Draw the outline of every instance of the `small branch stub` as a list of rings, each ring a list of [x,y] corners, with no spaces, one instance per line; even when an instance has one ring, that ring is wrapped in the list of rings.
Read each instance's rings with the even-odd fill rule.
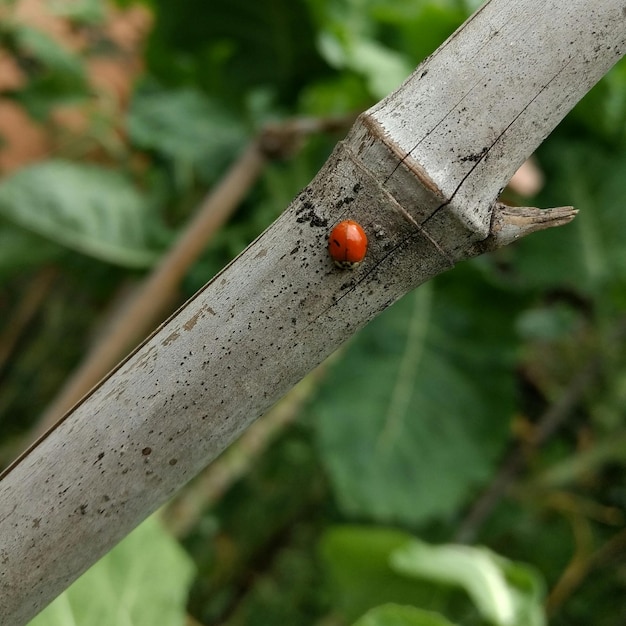
[[[522,237],[538,231],[567,224],[573,220],[578,211],[573,206],[567,206],[545,209],[530,207],[512,207],[498,202],[493,206],[490,234],[480,247],[481,252],[496,249],[507,245]]]

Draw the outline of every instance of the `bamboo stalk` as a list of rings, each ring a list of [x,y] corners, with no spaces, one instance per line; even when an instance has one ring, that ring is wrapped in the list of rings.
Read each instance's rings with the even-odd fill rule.
[[[539,229],[568,222],[575,212],[567,208],[546,213],[535,209],[512,210],[495,203],[501,187],[575,103],[616,62],[626,48],[625,14],[618,0],[560,2],[556,0],[492,0],[484,5],[395,92],[359,117],[347,139],[340,144],[314,180],[295,199],[279,219],[157,331],[54,428],[5,473],[0,483],[0,615],[4,624],[23,625],[109,549],[213,459],[253,421],[350,336],[405,293],[460,261]],[[346,217],[360,222],[370,236],[370,245],[364,262],[354,271],[337,269],[326,252],[329,228]]]

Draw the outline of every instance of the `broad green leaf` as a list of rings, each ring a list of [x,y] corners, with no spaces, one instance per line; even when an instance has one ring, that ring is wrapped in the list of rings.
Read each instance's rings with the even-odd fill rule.
[[[23,106],[32,117],[44,124],[48,122],[51,111],[56,106],[82,101],[90,95],[85,73],[84,59],[61,44],[44,32],[18,22],[11,23],[7,33],[19,57],[27,58],[29,79],[24,86],[14,94],[15,101]]]
[[[89,570],[31,622],[30,626],[183,626],[185,622],[185,609],[188,591],[193,572],[193,567],[189,558],[170,535],[164,531],[156,518],[152,517],[140,526]]]
[[[394,604],[389,604],[373,609],[357,621],[353,626],[454,626],[452,623],[440,615],[413,607]]]
[[[134,97],[128,117],[128,129],[132,142],[141,147],[157,151],[180,167],[192,168],[201,165],[214,168],[229,160],[244,138],[244,131],[240,123],[230,114],[200,92],[191,88],[175,91],[169,90],[156,92],[148,90],[138,92]]]
[[[349,515],[412,524],[451,514],[489,476],[498,453],[506,440],[513,399],[512,358],[512,295],[485,286],[466,267],[456,269],[451,277],[421,286],[369,325],[336,363],[314,408],[321,452],[341,508]]]
[[[82,78],[84,73],[81,58],[62,46],[47,34],[41,31],[19,23],[14,32],[17,44],[22,52],[31,56],[47,67],[61,74],[72,75]]]
[[[462,21],[465,13],[449,2],[415,0],[403,3],[379,1],[337,2],[332,0],[323,2],[310,2],[312,10],[320,26],[318,45],[321,54],[330,65],[339,69],[348,69],[364,77],[371,94],[377,98],[385,97],[398,86],[424,57],[433,52]]]
[[[326,567],[338,607],[347,618],[351,619],[382,604],[391,603],[414,606],[423,610],[436,611],[464,624],[469,615],[480,616],[490,624],[498,626],[543,626],[545,622],[542,606],[544,589],[542,579],[528,566],[505,559],[486,549],[454,544],[435,546],[419,541],[406,533],[380,527],[339,526],[327,530],[320,544],[322,560]]]
[[[420,541],[415,540],[409,544],[399,548],[391,556],[391,565],[397,572],[433,582],[463,587],[485,619],[497,626],[542,626],[546,623],[541,603],[543,586],[538,576],[526,566],[506,560],[486,548],[452,544],[432,546]]]
[[[384,46],[375,40],[350,34],[342,40],[329,32],[321,34],[319,41],[320,50],[325,59],[332,65],[342,69],[346,68],[364,76],[367,82],[371,93],[378,98],[382,98],[398,87],[414,68],[402,55]]]
[[[56,15],[64,17],[78,23],[84,24],[95,25],[100,23],[106,18],[106,5],[99,0],[49,0],[49,6],[51,11]]]
[[[149,248],[148,241],[150,217],[146,200],[126,177],[119,173],[101,168],[58,160],[52,160],[24,168],[0,182],[0,215],[24,228],[78,251],[109,262],[132,267],[150,266],[158,257],[157,253]]]
[[[433,589],[432,585],[421,585],[394,570],[390,564],[390,556],[396,550],[410,543],[414,539],[411,535],[401,531],[379,527],[346,526],[332,527],[325,532],[320,542],[320,553],[331,583],[335,602],[347,619],[355,619],[368,610],[385,603],[394,602],[405,605],[425,605],[432,596]]]

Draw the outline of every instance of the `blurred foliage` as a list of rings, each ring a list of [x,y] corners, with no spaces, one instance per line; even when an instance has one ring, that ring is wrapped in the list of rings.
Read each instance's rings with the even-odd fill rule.
[[[510,320],[517,308],[516,295],[486,284],[472,267],[461,267],[450,276],[423,286],[408,296],[368,326],[333,367],[315,405],[320,448],[341,507],[347,515],[412,525],[454,514],[474,487],[484,484],[493,471],[509,436],[508,419],[514,408],[513,368],[515,339]],[[501,316],[485,324],[484,302],[501,302]],[[476,385],[474,377],[489,383]],[[455,394],[446,393],[451,386]]]
[[[508,201],[545,206],[572,204],[581,210],[573,225],[536,234],[496,253],[470,261],[412,293],[372,323],[327,365],[327,375],[301,417],[256,463],[254,472],[233,486],[181,542],[198,566],[187,609],[203,624],[359,626],[499,623],[459,581],[486,562],[482,551],[449,558],[449,572],[438,578],[421,568],[415,551],[403,570],[391,556],[408,545],[420,546],[436,564],[439,544],[451,544],[469,527],[472,541],[489,547],[490,568],[506,563],[504,578],[525,595],[534,617],[513,624],[540,623],[542,601],[553,625],[618,626],[626,613],[626,488],[624,484],[626,425],[626,254],[623,239],[626,228],[626,66],[622,61],[586,96],[535,155],[546,182],[535,199],[506,192]],[[359,112],[389,92],[480,3],[458,0],[243,0],[119,1],[115,6],[95,0],[13,0],[0,3],[0,353],[0,464],[8,463],[16,440],[29,429],[106,322],[106,313],[164,252],[246,142],[267,123],[301,115],[318,117]],[[218,232],[181,287],[190,296],[277,217],[298,190],[315,175],[340,135],[312,136],[298,154],[269,164],[235,216]],[[478,522],[471,522],[472,505],[518,450],[526,463]],[[575,398],[560,417],[561,428],[539,447],[536,426],[559,409],[562,398]],[[88,592],[118,603],[105,581],[94,578]],[[133,582],[150,616],[146,584]]]
[[[87,165],[58,160],[49,160],[23,168],[0,185],[0,215],[29,231],[39,234],[66,247],[106,261],[132,267],[143,267],[152,265],[158,257],[156,250],[150,250],[147,245],[148,235],[153,223],[146,200],[127,178],[114,171]]]
[[[390,604],[385,604],[370,611],[355,623],[355,626],[454,626],[453,624],[439,615],[418,609],[414,607]]]
[[[410,606],[418,605],[433,612],[443,610],[456,622],[468,625],[493,624],[497,626],[515,625],[538,626],[545,624],[541,603],[543,599],[543,585],[536,573],[526,566],[506,560],[485,548],[450,544],[433,546],[417,540],[405,533],[380,527],[375,528],[344,526],[329,529],[322,538],[322,555],[334,584],[333,589],[339,604],[348,616],[355,616],[390,601]],[[426,615],[425,625],[434,617],[432,613]]]

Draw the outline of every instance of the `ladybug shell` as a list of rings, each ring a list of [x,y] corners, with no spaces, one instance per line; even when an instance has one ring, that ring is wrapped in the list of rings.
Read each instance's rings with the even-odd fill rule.
[[[363,260],[366,254],[368,242],[366,234],[361,225],[352,220],[346,220],[337,224],[332,230],[329,237],[328,249],[331,257],[338,267],[344,269],[353,269]]]

